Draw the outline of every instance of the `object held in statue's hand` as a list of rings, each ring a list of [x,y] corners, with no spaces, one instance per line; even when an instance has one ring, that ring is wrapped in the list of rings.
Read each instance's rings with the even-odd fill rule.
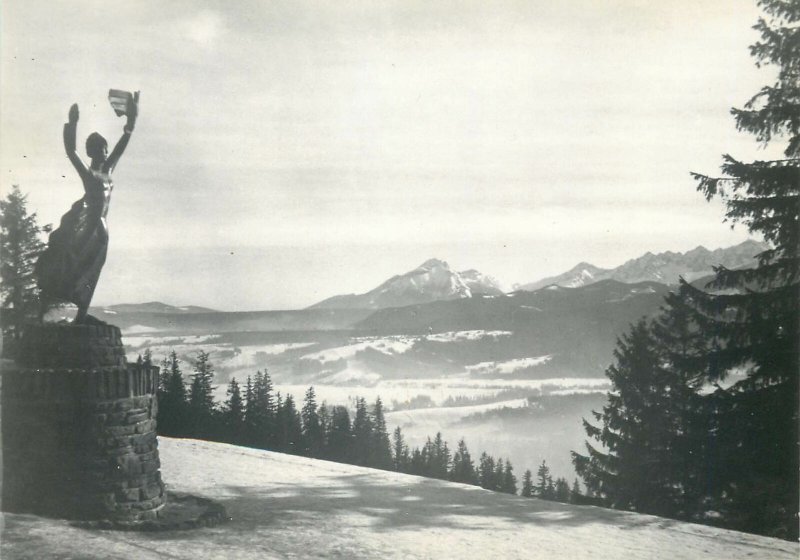
[[[121,116],[126,115],[130,104],[133,101],[134,97],[132,93],[127,91],[112,89],[110,89],[108,95],[109,101],[117,116]]]

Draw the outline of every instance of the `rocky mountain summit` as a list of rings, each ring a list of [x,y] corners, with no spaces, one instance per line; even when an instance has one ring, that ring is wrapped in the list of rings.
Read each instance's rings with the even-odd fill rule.
[[[434,258],[426,261],[416,268],[403,274],[394,276],[372,290],[363,294],[351,294],[334,296],[311,306],[310,309],[327,309],[348,308],[379,309],[412,305],[436,301],[444,301],[486,295],[498,295],[503,293],[496,280],[473,269],[462,272],[453,271],[447,262]]]
[[[735,246],[710,250],[700,246],[684,253],[668,251],[656,254],[648,252],[613,269],[602,269],[584,261],[564,273],[519,286],[518,290],[533,291],[549,285],[574,288],[594,283],[602,280],[611,279],[626,283],[653,281],[665,284],[676,284],[680,276],[689,282],[713,274],[713,267],[719,265],[732,269],[756,265],[754,257],[769,247],[765,244],[753,240],[749,240]]]

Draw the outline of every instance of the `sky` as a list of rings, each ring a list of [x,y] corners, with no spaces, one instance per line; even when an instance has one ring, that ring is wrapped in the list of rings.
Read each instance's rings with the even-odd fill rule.
[[[759,16],[754,0],[646,0],[314,2],[139,0],[132,2],[5,0],[0,8],[0,184],[3,194],[18,183],[42,223],[56,223],[82,193],[80,181],[64,154],[61,132],[70,104],[79,103],[78,146],[95,129],[115,143],[124,124],[107,103],[107,89],[141,90],[140,117],[128,148],[116,170],[109,219],[110,253],[95,295],[94,304],[153,301],[230,310],[302,308],[334,294],[363,292],[436,256],[457,270],[475,268],[511,287],[565,271],[581,261],[609,268],[648,252],[729,246],[747,239],[747,230],[723,225],[724,207],[697,194],[690,170],[716,174],[724,152],[740,158],[769,158],[773,150],[736,131],[729,108],[742,105],[775,76],[770,69],[756,69],[747,47],[758,37],[751,28]]]

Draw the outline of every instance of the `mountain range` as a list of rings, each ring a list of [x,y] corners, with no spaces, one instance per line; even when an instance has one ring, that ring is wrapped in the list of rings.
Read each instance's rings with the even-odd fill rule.
[[[655,254],[648,252],[640,257],[629,260],[622,265],[612,269],[604,269],[582,261],[567,272],[515,287],[519,290],[534,291],[549,285],[557,285],[563,287],[578,287],[609,279],[627,283],[651,281],[667,284],[675,284],[680,276],[689,282],[713,274],[713,267],[720,265],[730,269],[735,269],[755,265],[754,257],[769,247],[765,244],[753,240],[749,240],[735,246],[709,250],[701,245],[685,253],[667,251],[662,253]]]
[[[552,285],[568,288],[580,287],[606,280],[614,280],[628,284],[644,282],[655,282],[668,285],[676,284],[681,277],[690,282],[713,274],[713,267],[721,265],[732,269],[755,265],[754,256],[768,248],[767,244],[749,240],[735,246],[713,250],[700,246],[684,253],[670,251],[654,254],[650,252],[628,261],[616,268],[604,269],[583,261],[566,272],[515,287],[519,291],[536,291],[544,287]],[[428,260],[413,270],[390,278],[372,290],[362,294],[337,295],[312,305],[308,309],[377,309],[396,308],[433,302],[496,296],[505,293],[499,282],[494,278],[473,269],[460,272],[452,270],[446,261],[433,258]]]

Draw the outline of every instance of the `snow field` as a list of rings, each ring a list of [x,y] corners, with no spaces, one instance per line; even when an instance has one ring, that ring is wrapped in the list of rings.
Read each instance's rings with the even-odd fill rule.
[[[66,521],[26,515],[4,514],[3,559],[76,558],[88,559],[127,558],[150,560],[165,558],[194,560],[209,558],[248,560],[282,558],[405,558],[467,559],[471,558],[605,560],[615,559],[684,560],[788,559],[797,558],[798,546],[794,543],[632,513],[509,496],[459,484],[214,443],[160,438],[161,469],[169,490],[208,497],[224,505],[233,520],[212,529],[158,533],[85,530]]]

